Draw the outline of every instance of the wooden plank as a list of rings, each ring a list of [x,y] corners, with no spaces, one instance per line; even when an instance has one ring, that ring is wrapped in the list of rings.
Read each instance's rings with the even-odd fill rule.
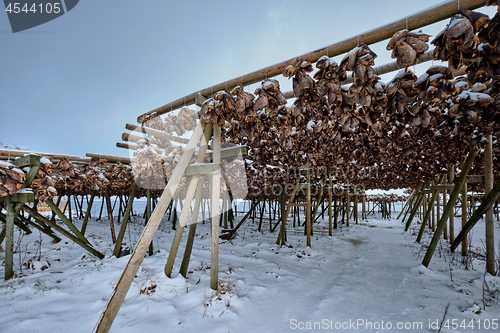
[[[211,175],[220,174],[221,169],[221,165],[220,164],[212,163],[197,163],[195,164],[189,165],[186,170],[186,176],[190,176]]]
[[[120,308],[134,278],[136,273],[140,266],[157,229],[169,205],[194,152],[195,147],[196,147],[203,132],[199,121],[191,138],[180,160],[174,170],[157,204],[155,209],[142,234],[120,278],[102,315],[97,325],[95,332],[98,333],[108,332]]]
[[[452,210],[454,203],[457,199],[460,191],[464,183],[465,183],[466,177],[471,167],[477,152],[474,148],[471,148],[467,157],[463,164],[461,172],[459,177],[456,183],[455,187],[450,195],[450,198],[443,212],[443,214],[437,226],[436,230],[430,243],[427,251],[424,257],[422,264],[427,268],[432,257],[438,242],[444,229],[444,224],[448,220],[449,216],[453,213]]]
[[[333,234],[332,215],[332,189],[333,191],[332,177],[329,177],[329,187],[326,188],[328,192],[328,207],[329,227],[329,236],[332,236]],[[364,201],[363,203],[363,217],[364,215],[364,208],[365,210]]]
[[[304,175],[307,176],[312,174],[312,170],[310,169],[300,169],[299,172],[300,175]]]
[[[108,218],[110,226],[110,228],[112,239],[113,244],[117,243],[116,242],[116,239],[114,223],[113,218],[113,210],[111,204],[110,196],[108,195],[105,196],[107,210],[108,214]]]
[[[40,214],[34,209],[24,204],[22,209],[29,213],[35,219],[48,225],[63,235],[76,243],[86,250],[100,259],[104,259],[104,255],[95,249],[87,243],[83,242],[70,232],[61,227],[54,222],[46,218]]]
[[[306,207],[307,205],[307,203],[286,203],[286,206],[289,207]]]
[[[7,197],[10,197],[10,202],[15,203],[34,202],[34,193],[32,192],[23,192],[19,193],[19,192],[14,195],[7,196],[3,197],[0,198],[0,202],[5,202],[7,201]]]
[[[119,255],[121,248],[126,229],[130,216],[131,211],[133,206],[133,203],[135,196],[137,188],[137,185],[134,181],[134,183],[131,190],[125,211],[123,219],[117,238],[113,252],[113,254],[116,258]]]
[[[322,56],[334,57],[349,51],[361,43],[369,45],[391,38],[394,33],[404,29],[413,30],[444,20],[456,14],[458,8],[476,9],[485,5],[487,0],[457,0],[446,2],[380,27],[306,54],[301,56],[296,56],[288,60],[218,84],[195,92],[143,114],[137,118],[137,123],[142,123],[151,117],[162,115],[183,106],[189,105],[194,103],[198,94],[200,94],[208,98],[218,91],[231,89],[238,85],[249,85],[274,76],[279,75],[297,58],[310,62],[315,62]]]
[[[441,191],[444,190],[453,190],[454,186],[454,185],[443,184],[439,184],[431,187],[431,192],[435,190]]]
[[[468,175],[466,179],[466,183],[483,183],[484,181],[484,175]]]
[[[297,185],[297,189],[300,190],[306,189],[306,190],[311,188],[311,184],[305,183],[298,183]]]
[[[16,158],[13,162],[12,160],[12,164],[16,165],[18,168],[22,168],[27,166],[31,167],[32,166],[39,166],[40,164],[40,156],[38,155],[33,154],[29,154],[22,157]]]
[[[243,156],[247,156],[248,154],[248,150],[246,146],[236,146],[234,147],[233,147],[221,149],[221,159],[234,158],[232,157]],[[212,152],[207,153],[209,154],[210,158],[212,158]]]

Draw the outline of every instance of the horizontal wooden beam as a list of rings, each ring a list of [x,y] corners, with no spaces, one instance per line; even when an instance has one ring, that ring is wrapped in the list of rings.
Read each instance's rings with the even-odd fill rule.
[[[85,156],[93,158],[91,157],[107,160],[105,161],[119,163],[129,164],[131,163],[131,159],[127,157],[123,157],[107,155],[90,153],[87,153]]]
[[[220,174],[221,165],[217,163],[194,163],[196,164],[189,165],[186,169],[186,174],[187,176],[200,175],[209,175]]]
[[[306,207],[307,205],[307,203],[286,203],[286,206],[289,207],[293,206],[296,207]]]
[[[237,147],[233,147],[221,149],[221,157],[222,159],[236,157],[241,155],[242,156],[247,156],[248,152],[248,151],[246,146],[235,146]],[[212,152],[208,152],[209,157],[212,158]]]
[[[148,135],[151,135],[168,140],[184,144],[187,144],[190,140],[171,135],[161,131],[147,127],[142,126],[138,126],[130,124],[126,124],[126,129],[129,130],[144,133]]]
[[[137,144],[133,143],[125,143],[117,142],[116,145],[116,147],[121,148],[132,150],[137,150]]]
[[[41,156],[45,156],[51,159],[52,160],[59,160],[65,158],[71,161],[86,162],[90,162],[90,159],[86,158],[81,158],[76,156],[59,154],[44,153],[29,151],[0,150],[0,157],[4,157],[12,159],[12,158],[21,157],[28,154],[35,154]]]
[[[305,183],[299,183],[298,182],[297,187],[298,190],[307,189],[311,188],[311,184]]]
[[[28,166],[39,166],[40,164],[40,155],[30,154],[22,157],[17,158],[11,163],[13,164],[20,168],[22,168]]]
[[[441,191],[444,190],[453,190],[455,186],[456,185],[450,184],[440,184],[432,186],[430,190],[432,191],[437,190]]]
[[[143,123],[149,118],[158,116],[172,111],[180,107],[193,104],[199,94],[209,98],[218,91],[231,89],[240,84],[246,86],[260,81],[266,78],[270,78],[281,74],[295,59],[299,59],[313,63],[323,56],[333,57],[347,52],[362,43],[369,45],[391,38],[394,33],[404,29],[413,30],[444,20],[454,15],[460,7],[472,10],[484,6],[488,0],[455,0],[443,3],[399,20],[328,46],[314,51],[253,72],[233,79],[195,92],[143,114],[137,118],[138,123]]]
[[[466,183],[483,183],[484,181],[484,175],[468,175],[466,179]]]
[[[10,196],[11,200],[11,202],[16,203],[34,202],[34,193],[32,192],[23,192],[19,193],[19,192],[14,195],[12,195]],[[3,197],[0,197],[0,202],[6,202],[7,198],[7,196]]]

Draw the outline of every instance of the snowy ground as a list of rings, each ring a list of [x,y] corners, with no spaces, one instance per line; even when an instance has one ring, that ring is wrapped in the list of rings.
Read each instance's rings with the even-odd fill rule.
[[[500,325],[500,277],[484,276],[484,262],[479,257],[463,264],[460,256],[447,253],[445,244],[438,248],[428,269],[420,265],[425,249],[414,241],[417,236],[404,232],[400,220],[385,220],[373,215],[365,221],[335,230],[333,238],[327,235],[327,220],[316,226],[311,249],[306,247],[302,228],[289,232],[289,247],[275,246],[276,236],[267,230],[260,234],[250,220],[245,223],[235,240],[222,242],[220,248],[220,290],[216,294],[209,288],[210,270],[210,230],[208,224],[199,224],[187,280],[178,274],[184,246],[182,242],[171,279],[164,275],[163,270],[174,233],[166,217],[154,239],[155,255],[146,257],[113,324],[111,332],[286,332],[319,330],[373,332],[436,332],[449,302],[446,318],[449,328],[443,327],[442,332],[495,332],[494,325]],[[104,260],[97,259],[69,240],[55,244],[37,231],[23,237],[16,231],[15,265],[17,277],[9,281],[0,281],[0,333],[92,332],[130,256],[117,259],[113,256],[108,222],[92,219],[87,227],[90,242],[107,255]],[[143,227],[144,220],[137,215],[124,240],[130,244],[138,240]],[[484,222],[480,222],[473,236],[474,251],[480,254],[484,235]],[[422,244],[427,244],[430,238],[427,234]],[[495,222],[498,242],[498,222]],[[0,276],[5,274],[1,265]]]

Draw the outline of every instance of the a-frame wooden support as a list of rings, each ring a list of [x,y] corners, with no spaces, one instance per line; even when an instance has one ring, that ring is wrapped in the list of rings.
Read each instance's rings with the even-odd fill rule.
[[[174,170],[141,236],[117,284],[107,305],[100,318],[95,330],[96,333],[101,333],[108,332],[120,308],[136,274],[143,260],[149,246],[168,207],[172,201],[175,193],[193,155],[196,147],[200,141],[203,134],[203,127],[200,120],[195,128],[191,138],[188,142],[181,158]],[[220,174],[217,173],[212,176],[212,222],[212,251],[211,274],[211,289],[217,289],[218,283],[218,261],[219,227],[218,221],[219,209],[220,181]],[[221,138],[220,127],[214,124],[213,147],[213,163],[220,164],[220,148]],[[184,207],[189,210],[190,204],[185,203]]]

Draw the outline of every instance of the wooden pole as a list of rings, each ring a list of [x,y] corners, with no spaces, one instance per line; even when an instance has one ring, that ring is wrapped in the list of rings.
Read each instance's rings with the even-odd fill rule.
[[[472,10],[486,5],[486,0],[456,0],[446,2],[402,19],[334,44],[306,54],[301,56],[297,56],[285,61],[213,86],[206,88],[183,97],[148,112],[138,117],[138,123],[144,123],[147,119],[167,113],[180,107],[190,105],[196,102],[200,95],[206,98],[208,98],[218,91],[231,89],[240,84],[249,85],[274,76],[279,75],[291,64],[293,60],[298,58],[304,61],[315,62],[322,56],[334,57],[349,51],[361,43],[369,45],[391,38],[394,33],[403,29],[414,30],[440,21],[448,18],[456,13],[458,8],[466,8]]]
[[[494,236],[493,207],[491,207],[486,211],[485,220],[485,230],[486,238],[485,242],[486,250],[486,268],[487,272],[493,276],[495,275],[495,259]],[[493,154],[492,143],[493,139],[491,134],[487,135],[488,142],[485,147],[484,152],[484,181],[485,197],[489,194],[493,188],[494,177],[493,174]]]
[[[332,177],[329,177],[329,185],[328,202],[328,206],[329,226],[329,235],[332,236],[333,234],[332,226],[333,228],[332,221],[333,223],[332,208],[332,202],[333,190],[333,186]]]
[[[452,205],[451,209],[452,213],[450,214],[449,221],[449,239],[450,243],[453,243],[455,238],[454,223],[454,218],[455,204],[456,198],[455,201],[451,201]],[[452,166],[450,166],[449,174],[448,176],[449,184],[453,184],[454,183],[455,173],[455,169],[453,164]],[[443,213],[444,215],[444,210]]]
[[[444,229],[444,224],[449,217],[452,213],[453,203],[457,200],[460,190],[465,182],[466,181],[466,177],[471,167],[475,157],[478,152],[472,147],[462,167],[461,173],[451,194],[450,195],[450,199],[444,211],[441,219],[438,223],[436,230],[430,243],[427,251],[422,263],[427,268],[429,264],[438,242]]]
[[[465,182],[462,187],[461,192],[461,209],[462,213],[461,214],[462,228],[466,225],[468,217],[468,206],[467,187],[467,183]],[[462,243],[462,249],[461,253],[463,257],[468,255],[467,246],[468,244],[467,235],[463,238]]]
[[[425,227],[427,224],[428,223],[430,214],[431,214],[432,208],[433,207],[429,206],[426,211],[424,216],[422,222],[416,241],[416,242],[420,243],[422,237],[425,229]],[[438,190],[434,190],[433,193],[431,200],[431,203],[435,201],[438,193]],[[429,228],[431,228],[431,225],[429,225]]]
[[[86,229],[88,222],[88,220],[91,214],[91,210],[94,200],[96,192],[95,190],[92,190],[90,200],[87,206],[87,208],[84,219],[82,224],[81,231],[82,235],[85,235]]]
[[[14,242],[13,238],[14,232],[14,221],[15,217],[14,212],[15,208],[14,207],[15,203],[11,202],[11,196],[8,194],[5,205],[7,210],[5,232],[5,280],[9,280],[14,276],[13,267],[13,250]]]
[[[498,180],[490,192],[486,196],[467,223],[462,229],[451,246],[451,250],[454,251],[458,245],[479,220],[482,216],[500,197],[500,180]]]
[[[219,213],[220,199],[220,174],[211,175],[212,183],[212,219],[211,252],[211,273],[210,288],[217,291],[219,282],[218,277],[219,253],[219,226],[217,222]],[[217,164],[221,164],[221,130],[218,124],[214,124],[213,129],[213,153],[212,155],[213,163]]]
[[[346,214],[346,224],[347,228],[349,226],[350,208],[350,203],[351,199],[349,190],[347,190],[346,197],[346,204],[345,208]]]
[[[146,224],[149,220],[151,216],[151,207],[152,209],[151,202],[151,189],[149,185],[148,188],[146,192],[147,194],[146,216]],[[153,239],[152,239],[148,247],[148,255],[151,256],[154,254],[153,241]]]
[[[362,200],[362,219],[365,220],[366,220],[366,195],[367,194],[363,193]]]
[[[112,239],[113,244],[117,243],[116,242],[116,238],[114,225],[113,218],[113,210],[111,206],[110,196],[107,193],[105,197],[107,209],[110,228]]]
[[[286,234],[286,220],[287,216],[286,211],[286,198],[285,187],[286,186],[282,185],[279,200],[280,198],[280,205],[281,211],[280,215],[281,219],[281,227],[280,231],[281,239],[281,245],[285,245],[286,239],[287,241]]]
[[[307,184],[309,185],[306,190],[306,224],[307,242],[307,246],[311,248],[311,233],[312,229],[311,210],[311,179],[310,170],[308,170],[307,173]]]
[[[195,148],[200,139],[203,132],[199,121],[193,132],[193,134],[180,160],[176,166],[160,198],[156,207],[137,244],[135,249],[128,262],[99,321],[95,333],[104,333],[109,331],[130,286],[143,260],[148,247],[151,242],[165,212],[169,205],[192,156]]]
[[[117,258],[120,252],[123,239],[130,216],[137,188],[137,184],[134,182],[130,193],[128,202],[125,211],[123,219],[117,238],[113,252],[113,256],[114,254]]]
[[[189,227],[188,237],[186,243],[183,258],[180,269],[180,274],[186,278],[188,270],[190,258],[192,251],[193,246],[196,233],[197,223],[198,216],[202,199],[203,184],[203,180],[199,178],[196,191],[195,203],[191,223]]]

